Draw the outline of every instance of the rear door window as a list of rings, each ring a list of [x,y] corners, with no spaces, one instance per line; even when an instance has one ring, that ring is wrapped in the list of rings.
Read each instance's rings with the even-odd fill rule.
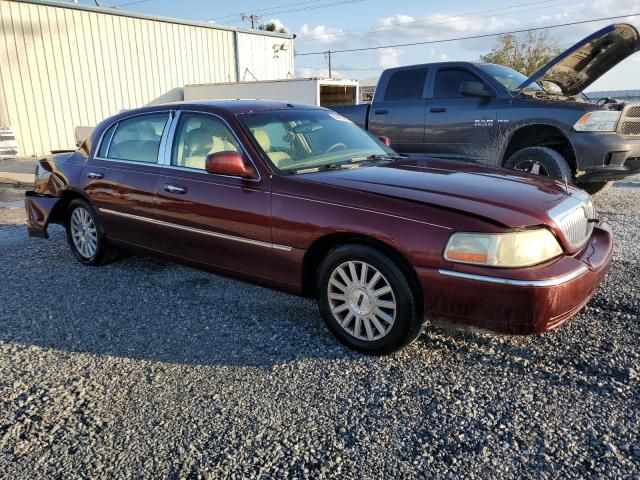
[[[99,156],[114,160],[121,160],[148,163],[157,163],[162,136],[169,117],[168,113],[156,113],[128,118],[118,122],[110,141],[103,152],[103,144],[99,150]],[[103,141],[108,139],[108,131]]]
[[[459,90],[462,83],[467,82],[476,82],[484,84],[484,83],[479,77],[467,70],[463,69],[449,69],[445,70],[440,70],[437,72],[435,86],[435,98],[456,98],[463,97],[468,98],[461,94]]]
[[[421,68],[416,69],[402,70],[393,73],[389,79],[384,97],[386,101],[413,100],[422,99],[427,75],[427,69]]]

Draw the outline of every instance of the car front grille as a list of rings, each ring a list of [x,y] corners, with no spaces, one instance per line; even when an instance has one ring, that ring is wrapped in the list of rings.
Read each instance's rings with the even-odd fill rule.
[[[596,212],[591,198],[585,193],[582,199],[572,197],[562,204],[555,208],[549,213],[562,232],[570,247],[573,250],[577,249],[586,243],[592,233],[594,226],[594,222],[590,221],[595,218]]]

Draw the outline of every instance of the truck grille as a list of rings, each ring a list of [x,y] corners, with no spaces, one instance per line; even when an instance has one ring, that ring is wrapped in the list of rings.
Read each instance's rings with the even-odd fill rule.
[[[569,200],[570,204],[569,206],[563,204],[553,209],[557,213],[549,212],[558,227],[559,227],[572,250],[576,249],[584,245],[591,235],[595,223],[588,221],[595,218],[595,210],[592,200],[585,193],[585,198],[581,201],[573,197]]]
[[[632,106],[627,109],[626,113],[626,117],[636,118],[640,118],[640,106]]]
[[[620,133],[624,135],[640,135],[640,122],[623,122],[621,127],[620,129]]]
[[[640,105],[627,105],[623,113],[623,117],[619,127],[618,132],[623,135],[640,136]]]

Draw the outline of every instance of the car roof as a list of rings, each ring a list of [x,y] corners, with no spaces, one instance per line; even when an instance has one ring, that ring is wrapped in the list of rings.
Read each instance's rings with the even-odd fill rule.
[[[175,102],[155,105],[138,109],[133,109],[128,112],[138,110],[142,111],[147,110],[167,108],[167,107],[184,110],[192,108],[201,109],[205,109],[209,108],[217,110],[225,110],[232,114],[237,114],[264,111],[290,109],[308,110],[313,109],[325,109],[322,107],[312,105],[273,100],[253,99],[222,99],[218,100],[204,100]]]

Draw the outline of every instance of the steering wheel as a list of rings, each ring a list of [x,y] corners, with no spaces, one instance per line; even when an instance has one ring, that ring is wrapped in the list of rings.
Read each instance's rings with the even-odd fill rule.
[[[338,142],[333,145],[326,150],[325,153],[328,153],[333,151],[336,149],[341,148],[345,150],[347,149],[347,146],[342,142]]]

